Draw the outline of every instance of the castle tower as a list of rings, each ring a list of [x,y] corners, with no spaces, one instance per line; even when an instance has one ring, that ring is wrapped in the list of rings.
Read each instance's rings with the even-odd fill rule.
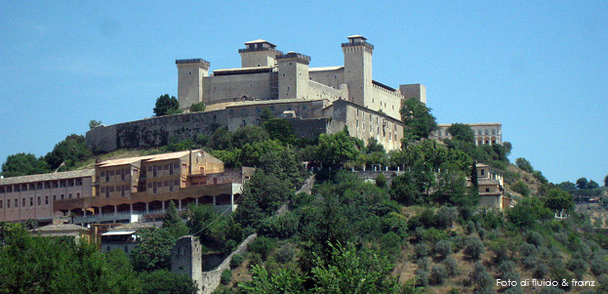
[[[348,36],[349,43],[342,43],[342,47],[344,55],[344,78],[345,82],[348,86],[349,95],[348,100],[362,106],[370,107],[372,100],[372,55],[374,47],[372,44],[366,42],[366,38],[360,35]]]
[[[298,98],[303,99],[307,97],[309,78],[309,63],[311,58],[308,56],[294,52],[289,52],[286,54],[277,56],[279,91],[279,99],[293,99]]]
[[[178,68],[178,100],[180,109],[187,109],[193,104],[203,101],[203,77],[208,76],[208,74],[210,63],[202,59],[183,59],[175,61]]]
[[[202,272],[202,250],[201,245],[197,238],[191,235],[186,235],[178,239],[172,251],[171,262],[171,272],[186,275],[198,284],[200,294],[203,283]]]
[[[413,98],[425,104],[426,104],[427,101],[426,96],[426,88],[424,85],[420,84],[405,84],[399,86],[399,90],[401,95],[405,97],[405,99],[408,99]]]
[[[276,45],[269,42],[265,40],[257,39],[259,40],[250,41],[245,43],[246,47],[245,49],[238,49],[241,56],[241,63],[243,68],[250,67],[265,67],[269,66],[271,67],[275,66],[276,62],[276,57],[282,54],[282,52],[275,49]]]

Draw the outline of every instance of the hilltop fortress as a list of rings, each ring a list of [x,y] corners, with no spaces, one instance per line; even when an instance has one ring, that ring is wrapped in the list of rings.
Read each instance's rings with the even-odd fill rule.
[[[198,134],[210,134],[219,126],[227,126],[231,131],[243,125],[259,125],[261,112],[267,108],[277,117],[282,117],[291,121],[296,134],[304,137],[313,138],[321,133],[335,133],[347,126],[351,135],[366,141],[370,138],[375,138],[389,150],[399,149],[403,131],[399,110],[404,99],[417,99],[426,104],[426,88],[420,84],[405,84],[396,89],[374,80],[372,74],[372,56],[374,47],[364,36],[354,35],[341,45],[344,56],[344,65],[331,67],[309,68],[311,57],[295,52],[284,53],[276,49],[276,45],[264,40],[247,41],[244,48],[239,50],[241,57],[241,68],[218,69],[210,73],[210,62],[199,58],[175,60],[178,70],[178,100],[181,109],[187,112],[192,104],[204,102],[207,107],[205,112],[180,114],[158,117],[108,126],[101,126],[87,132],[87,143],[91,148],[106,151],[122,148],[149,147],[165,144],[170,140],[194,139]]]
[[[374,46],[362,35],[354,35],[341,45],[344,56],[344,65],[328,67],[309,67],[312,57],[296,52],[284,53],[276,49],[276,45],[265,40],[256,40],[244,43],[246,47],[238,50],[241,57],[241,68],[217,69],[210,73],[210,62],[200,58],[175,60],[178,71],[178,96],[179,106],[185,113],[151,118],[95,128],[86,133],[87,145],[94,150],[107,151],[123,148],[133,148],[161,146],[169,142],[188,139],[193,140],[202,134],[211,135],[219,126],[225,126],[232,131],[243,125],[260,125],[261,114],[266,109],[275,115],[289,120],[294,128],[295,135],[312,139],[322,133],[335,133],[347,127],[351,135],[365,141],[373,137],[388,150],[400,149],[403,132],[400,110],[404,99],[416,99],[426,104],[426,88],[420,84],[403,84],[393,88],[373,79],[372,70],[372,57]],[[476,144],[502,144],[501,123],[472,124],[476,135]],[[434,134],[435,139],[450,137],[446,130],[448,125],[442,125]],[[191,105],[204,102],[207,109],[203,112],[188,113]]]

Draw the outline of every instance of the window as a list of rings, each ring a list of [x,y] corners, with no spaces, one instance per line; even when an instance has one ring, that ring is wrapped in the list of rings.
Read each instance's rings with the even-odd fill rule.
[[[481,175],[485,175],[485,170],[483,169],[481,169]]]
[[[0,200],[0,208],[3,208],[3,200]]]
[[[10,200],[7,200],[7,208],[10,208]]]
[[[53,201],[56,201],[56,195],[53,195]]]
[[[20,192],[21,188],[20,190],[20,185],[15,185],[13,191],[16,192]]]
[[[64,193],[63,195],[62,193],[60,198],[62,201],[65,197]]]
[[[25,207],[26,205],[26,199],[24,198],[22,198],[22,207]]]
[[[41,204],[41,198],[39,195],[37,198],[37,205],[40,206]]]
[[[65,180],[64,182],[63,180],[59,182],[59,186],[61,187],[65,187],[66,185]]]
[[[165,164],[167,165],[164,165],[164,170],[169,170],[170,165],[169,164]]]
[[[76,193],[76,197],[79,198],[80,198],[80,193]]]
[[[22,191],[28,191],[28,184],[23,184],[22,187]]]
[[[48,205],[49,203],[49,196],[45,196],[45,205]]]
[[[72,199],[72,195],[71,192],[68,196],[68,199]]]
[[[33,206],[34,204],[33,197],[30,197],[30,206]]]
[[[51,185],[51,183],[49,182],[45,182],[44,185],[45,190],[46,189],[50,189]]]

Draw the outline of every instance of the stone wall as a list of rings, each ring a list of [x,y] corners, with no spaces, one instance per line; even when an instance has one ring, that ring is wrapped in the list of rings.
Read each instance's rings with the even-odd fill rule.
[[[211,271],[202,272],[202,277],[199,283],[199,288],[202,294],[207,294],[211,293],[219,286],[222,272],[230,267],[230,262],[234,254],[241,254],[247,251],[247,247],[257,236],[257,234],[252,234],[243,241],[236,250],[231,253],[217,268]]]
[[[220,126],[227,126],[232,130],[238,129],[238,124],[229,123],[229,121],[239,121],[234,113],[230,116],[231,108],[213,111],[171,115],[156,117],[113,125],[96,127],[86,133],[86,145],[93,150],[107,152],[124,148],[144,148],[162,146],[173,141],[194,140],[200,135],[212,135],[216,128]],[[321,118],[301,119],[288,119],[292,123],[296,135],[308,139],[313,139],[321,133],[326,132],[330,118]],[[307,101],[309,109],[321,109],[323,101]],[[258,116],[258,112],[254,110],[248,112],[251,121]],[[246,121],[251,125],[256,122]]]

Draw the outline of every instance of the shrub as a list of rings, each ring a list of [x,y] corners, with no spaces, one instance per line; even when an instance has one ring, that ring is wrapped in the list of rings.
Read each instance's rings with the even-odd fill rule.
[[[448,274],[447,270],[444,265],[440,264],[437,264],[432,267],[431,272],[429,279],[430,283],[434,285],[441,285],[446,278],[448,277]]]
[[[511,186],[511,188],[512,190],[524,196],[524,197],[528,197],[530,193],[530,190],[527,184],[523,181],[520,180]]]
[[[485,253],[485,247],[483,243],[479,238],[473,237],[466,240],[466,246],[464,250],[464,253],[473,259],[479,259],[479,258],[484,251]]]
[[[223,271],[220,278],[220,283],[224,285],[225,285],[229,284],[232,280],[232,274],[231,270],[227,269]]]
[[[594,275],[599,276],[605,273],[608,273],[608,264],[605,259],[598,257],[596,257],[591,263],[590,267],[591,271]]]
[[[525,257],[522,259],[522,263],[526,269],[533,269],[537,264],[539,262],[537,257],[533,255]]]
[[[235,268],[239,267],[242,263],[244,261],[244,257],[240,254],[234,254],[230,262],[230,268],[234,269]]]
[[[427,256],[429,251],[428,246],[424,243],[420,243],[414,246],[414,257],[417,259],[419,259]]]
[[[492,278],[488,272],[487,271],[484,265],[479,261],[478,261],[474,264],[474,268],[470,276],[470,284],[476,286],[476,289],[483,289],[491,287],[492,283]]]
[[[282,246],[275,254],[274,256],[277,262],[282,263],[287,263],[291,261],[295,255],[295,251],[294,247],[290,244],[285,244],[287,245]]]
[[[379,187],[385,187],[387,182],[386,176],[382,173],[381,173],[377,175],[375,179],[376,185]]]
[[[533,276],[538,279],[541,279],[545,277],[549,274],[549,269],[547,265],[543,262],[540,262],[539,264],[538,262],[533,271]]]
[[[522,257],[536,256],[536,255],[538,251],[536,247],[530,243],[524,242],[524,243],[520,245],[519,251]]]
[[[468,221],[465,229],[465,233],[468,235],[469,235],[476,231],[476,229],[475,225],[472,221]]]
[[[453,243],[451,241],[447,240],[441,240],[436,244],[435,249],[435,251],[442,259],[445,258],[451,254],[452,254]]]
[[[416,259],[416,263],[418,267],[418,269],[425,270],[425,271],[428,270],[429,264],[429,259],[428,257],[424,257],[422,258]]]
[[[255,240],[248,245],[249,250],[253,252],[258,253],[264,261],[268,256],[268,255],[276,246],[276,240],[267,237],[261,236]]]
[[[442,206],[443,207],[439,208],[436,214],[436,225],[439,227],[443,228],[447,228],[452,227],[453,222],[457,220],[459,215],[459,214],[458,210],[454,207]]]
[[[448,275],[451,276],[457,275],[459,272],[459,267],[457,262],[453,257],[449,256],[441,263],[444,265]]]
[[[568,264],[568,269],[569,269],[574,272],[580,271],[584,272],[587,270],[586,261],[581,258],[573,258]]]
[[[429,285],[429,276],[428,272],[424,271],[425,270],[418,269],[415,273],[416,276],[418,276],[417,285],[420,286],[425,287]]]
[[[281,215],[276,215],[268,217],[264,219],[260,222],[259,231],[261,235],[271,237],[277,237],[283,239],[288,238],[292,236],[297,232],[299,224],[299,220],[297,215],[289,211]]]
[[[526,240],[527,242],[536,246],[537,248],[543,245],[544,241],[544,237],[538,232],[537,231],[533,231],[527,236]]]
[[[249,262],[249,267],[250,269],[254,267],[256,265],[261,265],[264,263],[260,254],[255,252],[251,252],[248,254]]]
[[[398,234],[394,232],[388,232],[381,237],[380,243],[382,250],[390,255],[394,255],[398,254],[401,250],[401,245],[402,241]]]

